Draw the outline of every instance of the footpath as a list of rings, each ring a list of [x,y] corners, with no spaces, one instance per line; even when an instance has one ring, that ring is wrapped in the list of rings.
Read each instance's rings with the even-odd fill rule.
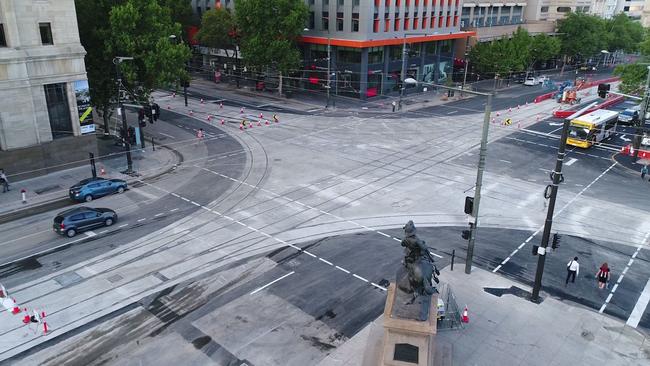
[[[10,185],[10,191],[0,194],[0,224],[6,222],[42,212],[67,206],[73,203],[68,196],[68,188],[84,179],[92,177],[92,170],[89,162],[73,168],[61,170],[25,180],[13,181],[11,172],[7,172]],[[99,155],[95,157],[97,176],[108,179],[122,179],[130,183],[136,180],[144,180],[164,174],[181,160],[175,151],[165,147],[157,147],[153,150],[151,144],[146,144],[145,150],[133,146],[131,151],[134,171],[137,175],[128,175],[121,173],[127,169],[126,155],[122,146],[116,146],[113,139],[97,138]],[[26,202],[22,200],[22,190],[25,190]]]
[[[469,322],[460,329],[440,330],[435,337],[437,350],[451,349],[451,363],[444,364],[490,366],[513,365],[539,366],[558,365],[647,365],[650,361],[650,341],[648,335],[626,325],[622,321],[569,302],[561,301],[542,293],[542,303],[536,304],[524,298],[530,293],[531,288],[485,270],[473,268],[470,275],[465,274],[462,267],[458,266],[451,272],[449,266],[441,271],[441,280],[450,286],[460,307],[468,306]],[[366,366],[363,361],[365,349],[378,346],[378,337],[383,329],[383,317],[380,317],[319,363],[318,366]]]

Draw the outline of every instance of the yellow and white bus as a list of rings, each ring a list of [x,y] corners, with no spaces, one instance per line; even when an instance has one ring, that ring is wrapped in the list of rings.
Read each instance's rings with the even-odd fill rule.
[[[618,112],[600,109],[573,119],[570,123],[569,133],[567,141],[568,145],[584,148],[590,147],[596,143],[611,137],[615,133],[618,116]]]

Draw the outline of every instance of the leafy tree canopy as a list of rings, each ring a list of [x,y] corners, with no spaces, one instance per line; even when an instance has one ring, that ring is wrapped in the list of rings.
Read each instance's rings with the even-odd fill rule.
[[[201,28],[197,35],[197,38],[201,44],[208,47],[226,49],[224,50],[235,49],[237,42],[237,32],[234,19],[230,12],[222,8],[215,8],[204,13],[201,22]]]
[[[605,20],[599,17],[585,14],[586,13],[568,13],[564,19],[559,20],[558,25],[558,31],[562,44],[562,53],[568,56],[573,56],[580,55],[588,57],[599,52],[607,47],[606,24]]]
[[[605,26],[607,30],[607,49],[610,51],[623,50],[627,52],[634,52],[638,50],[640,42],[642,42],[645,35],[645,31],[642,25],[638,22],[631,19],[623,13],[620,13],[611,19],[606,21]]]
[[[286,72],[297,67],[300,61],[300,55],[296,42],[304,27],[308,16],[308,8],[303,0],[235,0],[235,6],[236,10],[235,15],[236,23],[241,35],[242,56],[248,65],[261,69],[273,64],[280,72]]]
[[[172,34],[180,38],[181,30],[181,25],[172,21],[169,9],[161,7],[157,0],[126,0],[123,4],[117,5],[112,8],[109,15],[110,29],[110,37],[106,41],[109,54],[116,56],[129,56],[135,60],[122,62],[121,66],[127,85],[134,89],[138,86],[145,97],[156,86],[175,82],[179,79],[187,78],[185,63],[191,55],[190,51],[186,44],[169,39]]]
[[[635,64],[629,64],[625,65],[618,65],[614,70],[614,74],[621,77],[621,83],[618,88],[624,93],[629,94],[642,95],[644,91],[644,87],[648,72],[647,65]]]

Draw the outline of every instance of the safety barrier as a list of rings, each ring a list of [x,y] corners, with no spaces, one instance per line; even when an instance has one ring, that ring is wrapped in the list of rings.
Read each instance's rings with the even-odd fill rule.
[[[595,81],[588,82],[581,85],[579,89],[580,90],[584,90],[584,89],[596,86],[599,84],[604,83],[609,83],[618,81],[621,79],[618,77],[611,77],[613,78],[608,78]],[[554,91],[552,92],[546,93],[539,96],[534,99],[534,103],[538,103],[552,98],[557,92],[558,91]]]
[[[615,96],[607,99],[603,102],[596,105],[588,109],[585,113],[589,113],[599,109],[607,108],[607,107],[618,104],[624,101],[625,97],[623,96]],[[578,111],[576,110],[558,110],[553,112],[553,116],[557,118],[566,118]]]

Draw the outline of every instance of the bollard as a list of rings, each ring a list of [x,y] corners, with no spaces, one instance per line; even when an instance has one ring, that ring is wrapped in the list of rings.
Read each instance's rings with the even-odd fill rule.
[[[453,271],[454,265],[455,254],[455,250],[456,249],[452,250],[451,263],[451,265],[450,270]]]
[[[154,137],[152,135],[151,139],[151,143],[153,151],[155,151]]]
[[[26,190],[23,188],[22,190],[21,188],[22,203],[25,204],[27,203],[26,194]]]

